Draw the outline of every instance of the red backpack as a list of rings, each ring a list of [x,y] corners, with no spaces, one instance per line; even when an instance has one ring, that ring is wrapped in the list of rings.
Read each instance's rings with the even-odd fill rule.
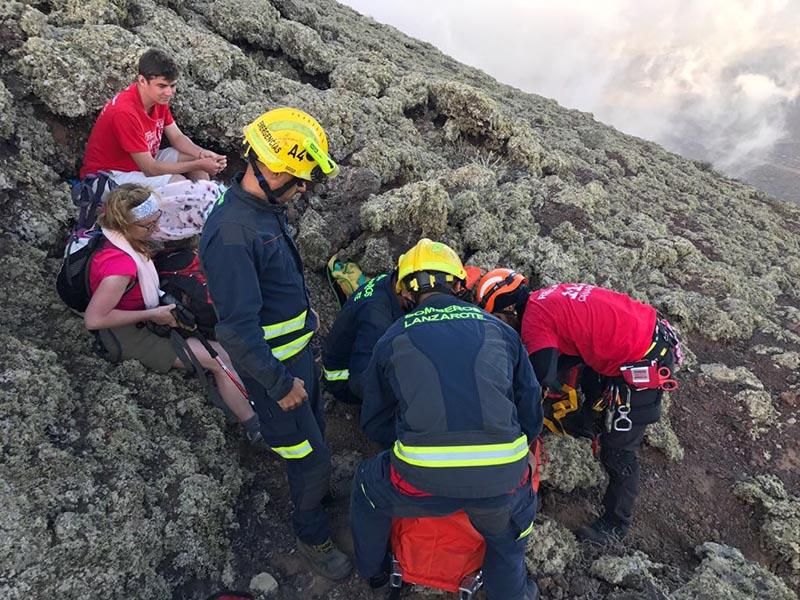
[[[474,528],[465,512],[460,511],[444,517],[397,518],[392,522],[391,545],[393,554],[391,584],[394,589],[400,587],[403,582],[422,585],[451,592],[459,592],[459,599],[470,599],[483,584],[481,569],[485,553],[485,540]],[[539,437],[531,445],[529,456],[532,473],[530,483],[535,493],[539,490],[542,444]]]
[[[392,567],[393,587],[399,586],[400,582],[418,584],[455,593],[469,586],[470,576],[480,572],[485,554],[485,541],[472,525],[466,513],[460,511],[445,517],[396,518],[392,524],[391,542],[394,558]]]
[[[217,318],[208,289],[207,278],[201,266],[197,250],[190,248],[166,249],[154,257],[154,263],[159,275],[161,289],[166,293],[171,295],[184,305],[194,316],[199,330],[207,338],[214,339],[214,328],[217,322]]]

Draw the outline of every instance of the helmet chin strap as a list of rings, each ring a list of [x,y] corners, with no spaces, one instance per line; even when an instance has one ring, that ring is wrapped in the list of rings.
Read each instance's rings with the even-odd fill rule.
[[[270,204],[277,205],[282,204],[279,200],[285,193],[295,185],[294,178],[290,179],[287,183],[274,190],[271,189],[258,166],[258,161],[252,152],[248,157],[248,158],[256,179],[260,187],[265,194]]]

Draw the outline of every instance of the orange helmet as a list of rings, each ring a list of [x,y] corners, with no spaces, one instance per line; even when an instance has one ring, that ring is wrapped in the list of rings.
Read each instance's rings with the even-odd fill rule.
[[[476,301],[478,306],[490,313],[494,312],[500,298],[508,294],[516,296],[516,292],[520,291],[521,286],[527,286],[527,279],[522,275],[509,268],[497,268],[486,273],[477,284],[475,290]],[[504,302],[506,307],[517,302]]]
[[[477,283],[484,275],[485,271],[479,267],[471,265],[465,265],[465,270],[467,275],[466,280],[466,288],[471,290],[475,287]]]

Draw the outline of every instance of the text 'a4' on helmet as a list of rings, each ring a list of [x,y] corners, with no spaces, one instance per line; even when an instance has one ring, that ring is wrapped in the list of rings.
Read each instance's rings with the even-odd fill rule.
[[[396,289],[398,293],[407,286],[413,291],[419,291],[428,286],[428,283],[419,281],[415,278],[407,280],[410,275],[423,272],[430,274],[440,273],[445,275],[446,281],[453,282],[457,280],[466,280],[467,274],[461,261],[456,252],[446,244],[433,241],[427,238],[423,238],[399,258]]]
[[[318,122],[310,115],[296,108],[285,107],[270,110],[243,128],[244,142],[247,146],[246,155],[253,151],[257,160],[274,173],[285,173],[309,181],[317,181],[325,177],[335,177],[339,171],[339,167],[328,154],[328,141],[326,133]]]
[[[475,297],[478,306],[490,313],[494,312],[499,299],[506,294],[514,294],[520,287],[527,284],[527,278],[512,269],[506,268],[498,268],[488,271],[480,280],[475,289]]]

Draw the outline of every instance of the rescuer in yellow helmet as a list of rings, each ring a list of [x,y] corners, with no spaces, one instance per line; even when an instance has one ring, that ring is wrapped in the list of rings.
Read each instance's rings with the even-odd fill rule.
[[[236,176],[231,187],[219,198],[205,225],[199,250],[218,317],[217,336],[237,368],[262,425],[262,435],[273,451],[285,460],[294,510],[292,518],[299,553],[306,557],[315,571],[335,581],[347,577],[353,568],[349,558],[332,543],[328,518],[320,503],[330,488],[330,453],[325,441],[318,369],[309,344],[318,326],[317,314],[312,310],[304,276],[302,259],[287,226],[286,205],[293,197],[307,190],[313,181],[337,174],[338,167],[328,154],[328,138],[317,120],[297,108],[280,108],[267,112],[244,128],[246,171]]]

